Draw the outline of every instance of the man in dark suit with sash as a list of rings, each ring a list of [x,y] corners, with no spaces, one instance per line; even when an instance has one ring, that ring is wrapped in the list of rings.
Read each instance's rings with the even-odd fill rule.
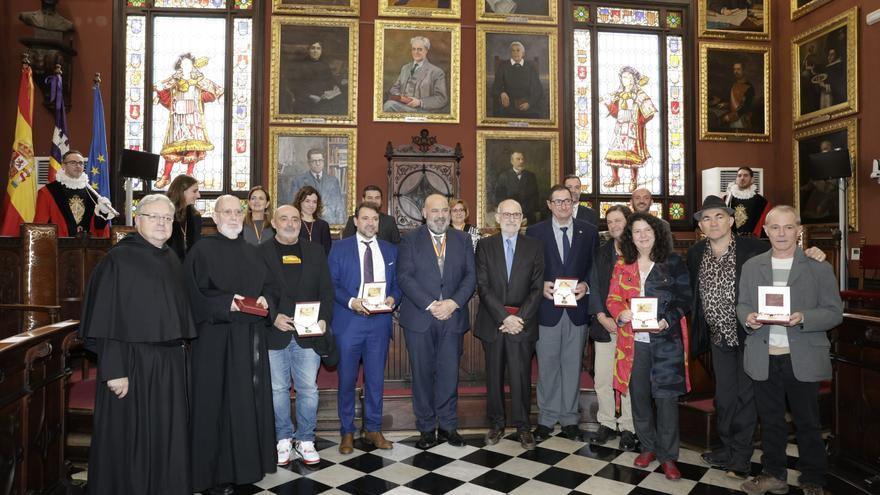
[[[485,437],[486,445],[495,445],[503,437],[505,424],[504,389],[503,385],[505,368],[507,369],[510,383],[512,425],[517,429],[521,446],[532,451],[536,445],[529,424],[531,359],[538,336],[537,312],[543,290],[544,256],[542,242],[518,233],[522,222],[522,208],[515,200],[504,200],[497,207],[496,220],[502,229],[500,233],[484,239],[477,245],[476,256],[477,280],[480,302],[474,334],[482,341],[486,357],[487,387],[487,411],[491,426]]]
[[[426,197],[422,213],[426,220],[425,224],[404,237],[399,246],[398,263],[398,282],[403,293],[400,311],[400,324],[403,328],[412,371],[413,407],[416,418],[416,426],[422,436],[416,446],[425,449],[432,447],[439,441],[445,441],[454,446],[464,446],[464,441],[457,431],[458,370],[462,348],[463,335],[470,327],[467,304],[474,292],[476,280],[472,241],[468,234],[449,227],[450,220],[448,199],[439,193]]]

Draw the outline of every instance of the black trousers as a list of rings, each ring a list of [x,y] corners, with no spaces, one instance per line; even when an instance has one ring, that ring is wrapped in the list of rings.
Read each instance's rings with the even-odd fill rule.
[[[653,452],[661,463],[669,460],[676,461],[679,454],[679,430],[678,397],[670,397],[654,398],[652,392],[652,374],[653,360],[649,343],[635,342],[634,355],[629,387],[629,391],[635,431],[641,443],[643,452]]]
[[[506,425],[504,398],[504,376],[506,368],[510,385],[511,403],[511,424],[518,429],[529,429],[530,394],[531,386],[531,360],[534,353],[535,342],[526,340],[513,341],[506,335],[499,335],[494,342],[482,342],[486,357],[487,403],[487,415],[493,428],[501,429]]]
[[[762,462],[764,472],[782,480],[787,480],[787,465],[786,446],[789,429],[785,420],[786,406],[786,398],[794,422],[799,454],[797,467],[801,474],[799,483],[811,483],[824,486],[828,463],[823,441],[821,437],[821,428],[818,399],[820,382],[802,382],[796,379],[793,372],[790,355],[770,356],[769,358],[769,370],[768,381],[754,381],[756,406],[762,429]]]
[[[716,426],[723,447],[715,451],[727,460],[727,468],[739,471],[749,471],[751,458],[753,453],[753,439],[757,416],[755,405],[753,380],[745,373],[743,362],[743,346],[732,348],[723,348],[712,344],[712,361],[716,384],[715,393]]]

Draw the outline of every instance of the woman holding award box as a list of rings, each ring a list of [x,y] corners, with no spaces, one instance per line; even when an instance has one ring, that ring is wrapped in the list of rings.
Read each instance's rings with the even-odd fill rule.
[[[634,462],[635,467],[645,468],[655,459],[659,462],[667,479],[676,480],[682,476],[675,463],[679,452],[678,398],[690,389],[687,367],[687,331],[684,316],[692,301],[688,272],[684,260],[665,242],[655,242],[669,237],[669,227],[658,218],[646,213],[637,213],[631,216],[621,239],[621,254],[612,273],[606,306],[618,325],[617,351],[615,361],[613,387],[619,393],[630,397],[635,429],[641,443],[641,452]]]

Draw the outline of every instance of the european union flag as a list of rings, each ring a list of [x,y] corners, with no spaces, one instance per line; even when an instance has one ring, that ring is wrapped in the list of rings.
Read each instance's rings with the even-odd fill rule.
[[[88,155],[87,172],[91,186],[102,196],[110,198],[109,175],[109,167],[106,138],[103,103],[99,85],[95,84],[93,88],[93,122],[91,143]]]

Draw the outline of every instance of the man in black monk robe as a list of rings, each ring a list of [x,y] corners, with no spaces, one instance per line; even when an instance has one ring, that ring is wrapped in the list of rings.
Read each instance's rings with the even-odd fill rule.
[[[267,319],[238,310],[234,300],[244,297],[257,298],[258,305],[269,307],[262,295],[269,274],[255,247],[247,244],[241,235],[243,216],[238,198],[225,194],[216,200],[213,215],[219,234],[203,238],[189,251],[184,265],[189,288],[191,304],[199,338],[193,345],[192,442],[193,490],[215,494],[230,494],[234,492],[233,484],[250,484],[261,480],[265,473],[274,472],[276,463],[274,424],[268,354],[266,345]]]
[[[138,204],[135,220],[137,232],[122,239],[96,267],[91,277],[85,300],[80,335],[98,358],[98,377],[89,464],[88,491],[93,494],[192,494],[189,463],[189,446],[185,339],[196,337],[178,257],[164,244],[171,234],[175,206],[162,194],[145,196]]]

